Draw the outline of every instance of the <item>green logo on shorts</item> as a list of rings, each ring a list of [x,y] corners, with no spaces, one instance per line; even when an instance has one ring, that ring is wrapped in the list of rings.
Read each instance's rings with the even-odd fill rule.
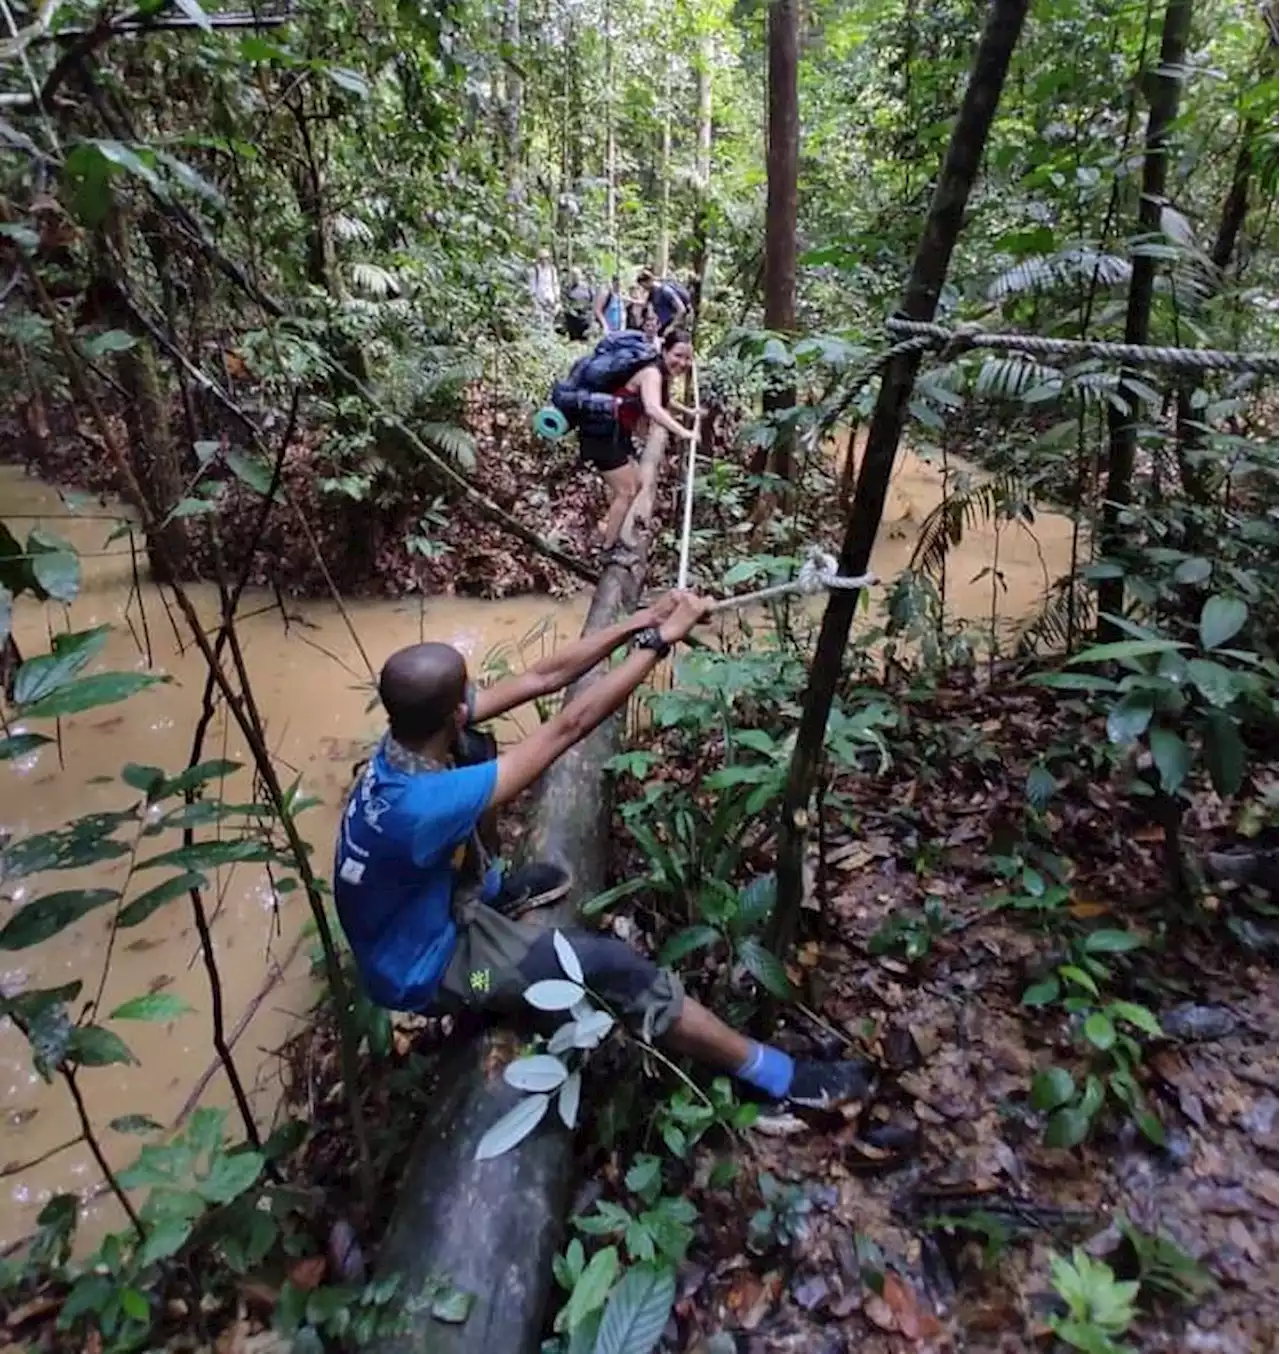
[[[469,978],[470,986],[473,992],[480,993],[488,993],[490,989],[490,970],[486,968],[471,971]]]

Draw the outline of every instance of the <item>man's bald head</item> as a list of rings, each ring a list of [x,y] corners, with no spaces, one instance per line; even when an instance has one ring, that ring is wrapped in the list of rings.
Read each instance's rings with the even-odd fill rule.
[[[389,719],[391,733],[398,743],[419,744],[454,724],[457,709],[465,704],[467,675],[465,662],[461,654],[451,646],[433,642],[409,646],[394,653],[383,666],[379,680],[379,694]]]

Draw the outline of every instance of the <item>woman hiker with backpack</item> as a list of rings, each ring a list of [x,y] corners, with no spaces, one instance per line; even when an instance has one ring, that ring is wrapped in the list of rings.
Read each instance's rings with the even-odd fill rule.
[[[595,466],[603,476],[609,501],[602,542],[606,561],[629,564],[632,554],[629,545],[618,538],[643,481],[636,461],[635,434],[652,422],[678,438],[692,440],[696,429],[682,425],[667,410],[672,407],[687,417],[693,412],[673,402],[670,395],[671,381],[689,371],[693,360],[692,342],[684,331],[672,331],[665,337],[660,355],[655,353],[647,338],[630,331],[603,339],[592,355],[575,364],[567,379],[554,387],[551,400],[578,430],[581,461]]]

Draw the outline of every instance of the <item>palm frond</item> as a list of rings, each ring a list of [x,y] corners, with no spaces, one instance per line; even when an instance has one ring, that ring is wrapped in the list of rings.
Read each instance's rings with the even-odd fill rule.
[[[974,394],[991,398],[1012,399],[1035,387],[1044,386],[1061,386],[1063,376],[1057,369],[1043,365],[1019,354],[985,359],[975,381]]]
[[[988,300],[1001,301],[1013,296],[1053,291],[1074,287],[1088,287],[1096,280],[1097,286],[1110,287],[1127,282],[1133,270],[1127,258],[1097,250],[1090,246],[1075,246],[1050,255],[1034,255],[1022,260],[994,278],[988,287]]]
[[[418,426],[417,431],[422,440],[457,464],[462,470],[473,471],[476,466],[475,442],[471,434],[457,425],[440,422],[428,422]]]
[[[1090,633],[1094,623],[1095,594],[1084,580],[1065,577],[1058,580],[1045,597],[1040,612],[1019,634],[1017,650],[1020,655],[1029,655],[1045,651],[1064,651],[1070,641]]]
[[[1011,473],[1004,473],[946,496],[925,518],[908,567],[933,579],[941,578],[949,551],[961,543],[965,532],[997,517],[1026,518],[1030,497],[1021,481]]]
[[[400,285],[394,274],[378,265],[362,262],[352,264],[351,273],[352,285],[355,290],[375,300],[385,300],[400,294]]]
[[[338,213],[331,219],[331,227],[335,238],[343,242],[357,242],[367,245],[372,245],[374,240],[373,232],[367,224],[357,218]]]

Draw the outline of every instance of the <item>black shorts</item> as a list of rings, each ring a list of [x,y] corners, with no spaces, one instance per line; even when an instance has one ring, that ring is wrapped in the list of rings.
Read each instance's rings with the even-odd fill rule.
[[[580,458],[583,463],[592,465],[602,472],[612,471],[622,468],[635,458],[635,448],[630,435],[619,429],[612,433],[602,436],[579,434]]]

